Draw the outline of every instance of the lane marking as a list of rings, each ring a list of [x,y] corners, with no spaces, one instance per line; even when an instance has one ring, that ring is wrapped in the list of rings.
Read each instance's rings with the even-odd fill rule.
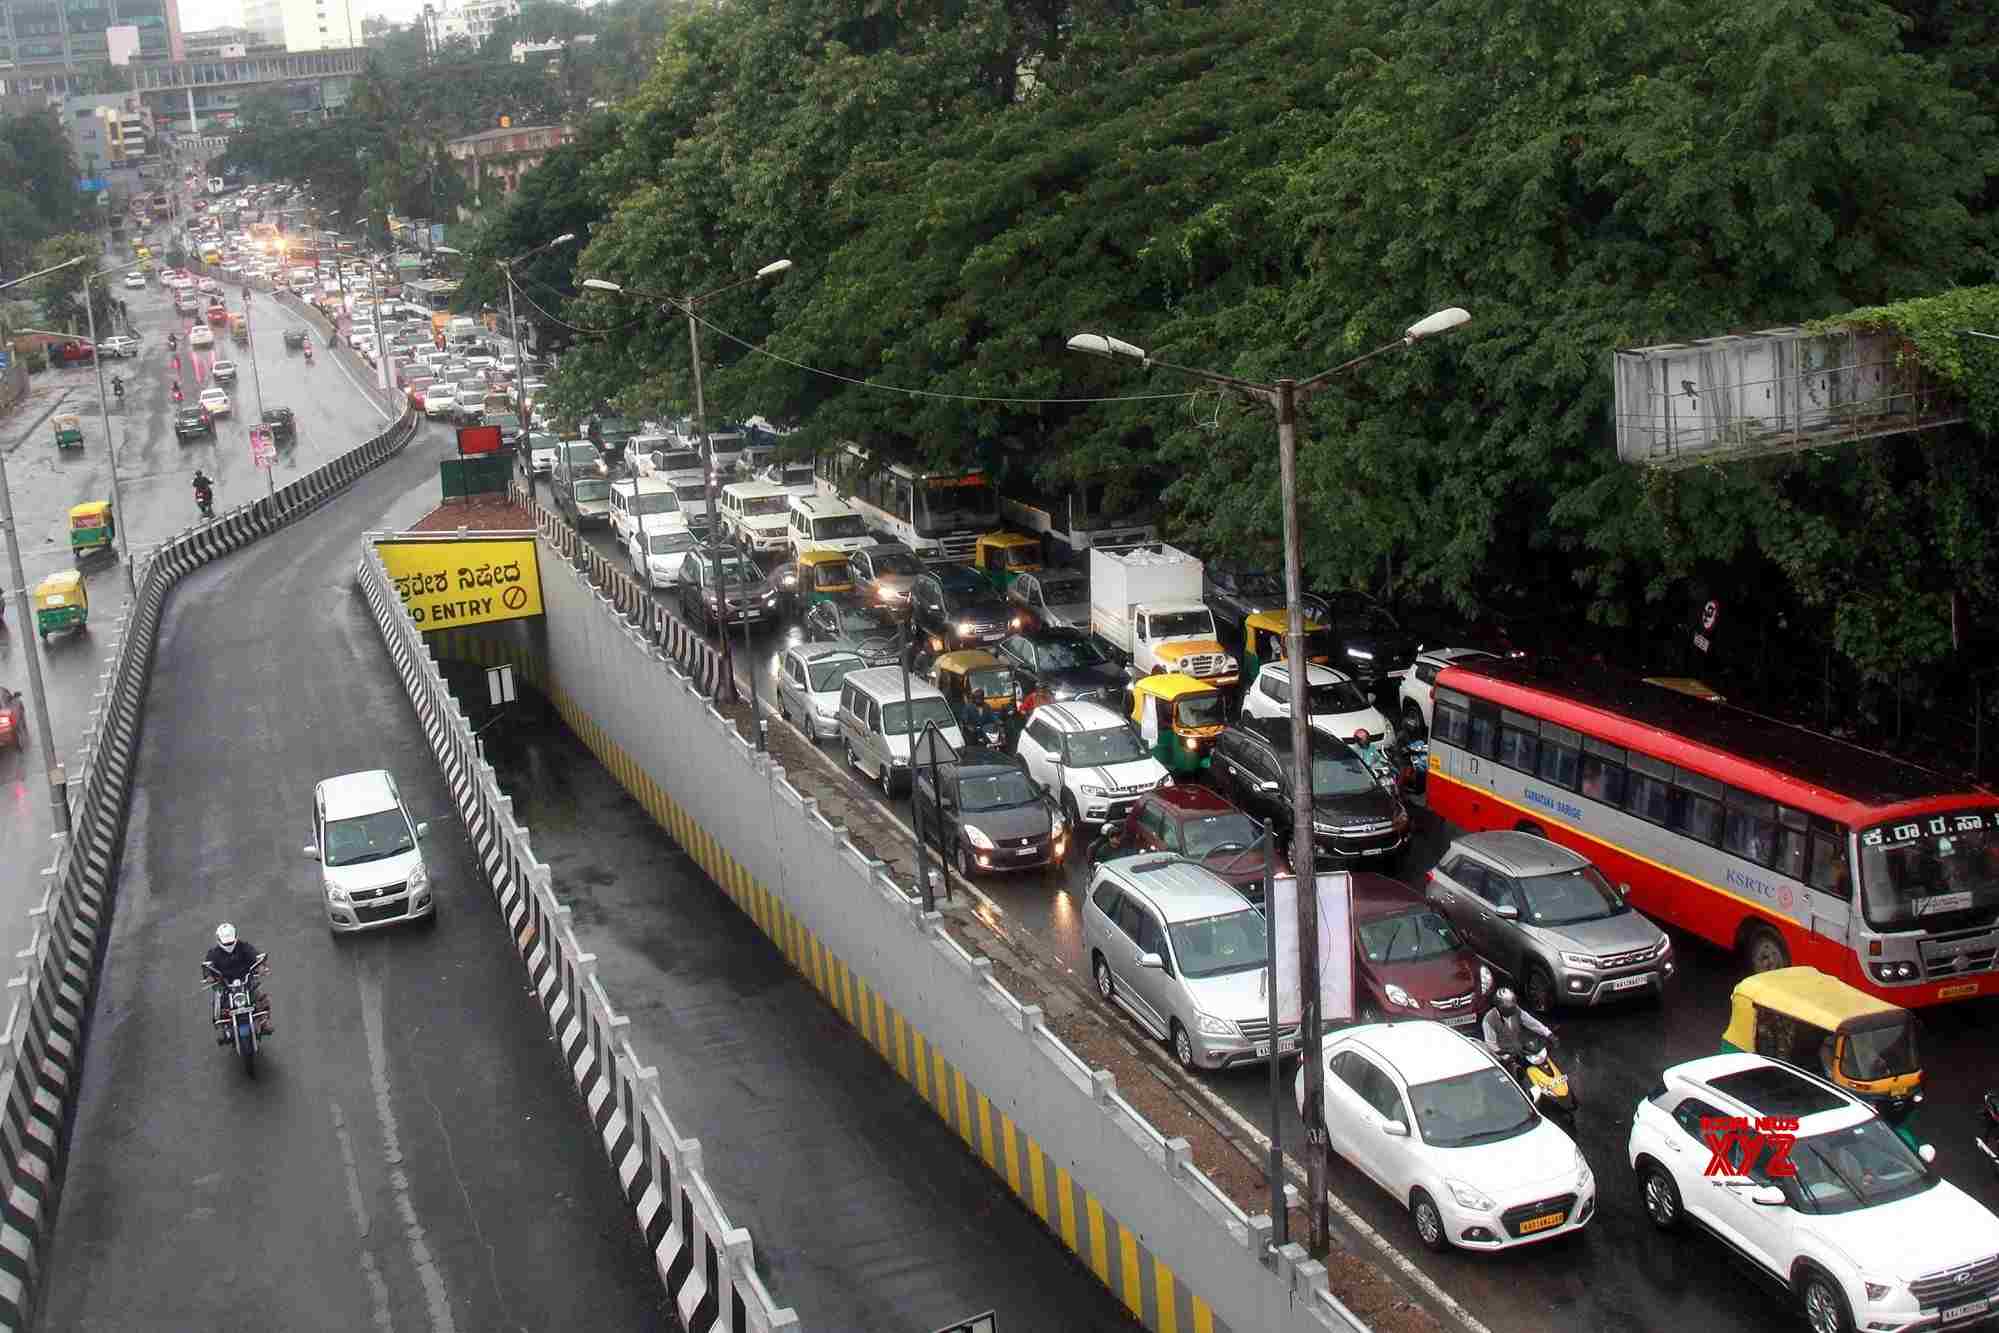
[[[339,1104],[335,1101],[330,1108],[340,1149],[349,1198],[349,1207],[359,1235],[364,1242],[369,1238],[372,1225],[363,1201],[351,1136],[346,1126],[344,1114]],[[369,1288],[373,1305],[373,1325],[380,1330],[393,1330],[387,1287],[375,1259],[373,1248],[363,1244],[360,1259],[364,1280]]]
[[[392,1188],[410,1256],[425,1293],[432,1333],[456,1333],[449,1296],[442,1273],[428,1250],[425,1233],[414,1208],[409,1179],[402,1168],[403,1159],[396,1120],[391,1103],[383,1029],[380,979],[369,969],[357,979],[370,1066],[370,1079]]]

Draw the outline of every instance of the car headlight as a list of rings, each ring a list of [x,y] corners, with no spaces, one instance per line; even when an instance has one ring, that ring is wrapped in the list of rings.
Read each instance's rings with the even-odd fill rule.
[[[1481,994],[1491,993],[1495,980],[1494,974],[1488,965],[1481,963],[1478,969],[1479,990]]]
[[[1399,986],[1391,983],[1384,986],[1384,993],[1391,1004],[1406,1008],[1417,1009],[1421,1007],[1420,1002],[1411,997],[1406,990]]]
[[[1410,817],[1406,809],[1398,809],[1392,821],[1394,830],[1398,833],[1406,832],[1410,825]]]
[[[1240,1037],[1240,1030],[1233,1021],[1205,1014],[1198,1014],[1196,1018],[1196,1029],[1204,1035],[1223,1037]]]
[[[1155,790],[1161,790],[1175,786],[1175,781],[1170,773],[1163,775],[1155,785]]]
[[[1345,650],[1348,657],[1358,660],[1371,661],[1375,658],[1371,651],[1351,647]]]
[[[420,863],[412,870],[407,882],[408,889],[413,893],[424,890],[428,887],[427,867]]]
[[[1088,784],[1080,784],[1078,790],[1079,795],[1087,799],[1101,798],[1106,794],[1103,788]]]
[[[763,599],[766,606],[775,606],[778,599],[778,593],[774,590],[765,594]]]
[[[962,831],[967,841],[976,849],[991,851],[994,847],[994,843],[981,829],[971,825],[964,825]]]
[[[960,637],[970,637],[977,632],[977,626],[968,620],[956,623],[955,630]]]
[[[1592,955],[1562,951],[1559,955],[1564,965],[1574,968],[1591,970],[1595,970],[1598,965],[1596,957]]]
[[[1478,1212],[1487,1213],[1496,1211],[1496,1205],[1494,1201],[1471,1185],[1457,1180],[1446,1180],[1446,1185],[1459,1205]]]
[[[1869,1279],[1863,1279],[1865,1294],[1868,1301],[1878,1303],[1883,1301],[1894,1289],[1893,1285],[1888,1283],[1878,1283]]]
[[[1593,1173],[1586,1159],[1579,1148],[1576,1151],[1576,1189],[1579,1194],[1587,1192],[1593,1182]]]
[[[1661,939],[1653,951],[1654,958],[1663,957],[1671,952],[1671,938],[1662,934]]]
[[[1334,834],[1338,832],[1338,826],[1330,823],[1314,820],[1312,826],[1315,832],[1322,834]]]
[[[327,898],[335,904],[346,905],[351,901],[348,891],[329,881],[324,885]]]

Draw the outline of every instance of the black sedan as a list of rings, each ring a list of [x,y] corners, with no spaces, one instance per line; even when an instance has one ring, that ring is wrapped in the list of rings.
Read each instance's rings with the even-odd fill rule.
[[[1126,677],[1125,669],[1090,635],[1080,630],[1051,628],[1006,637],[993,650],[1001,660],[1012,666],[1026,696],[1046,691],[1050,701],[1094,700],[1120,711]]]
[[[281,442],[290,442],[296,440],[296,426],[294,414],[288,407],[273,406],[263,409],[261,416],[262,424],[272,431],[274,440]]]
[[[212,415],[204,408],[196,404],[188,404],[177,409],[174,418],[174,431],[178,440],[205,435],[213,437],[216,433]]]
[[[978,873],[1020,869],[1040,869],[1062,861],[1067,850],[1068,831],[1060,812],[1030,777],[1022,760],[999,750],[967,747],[949,764],[917,769],[912,786],[912,814],[916,835],[929,841],[968,878]]]
[[[892,614],[883,608],[871,606],[854,601],[829,599],[820,601],[808,608],[802,619],[802,636],[806,642],[828,644],[856,652],[869,667],[897,664],[902,643],[902,629]]]

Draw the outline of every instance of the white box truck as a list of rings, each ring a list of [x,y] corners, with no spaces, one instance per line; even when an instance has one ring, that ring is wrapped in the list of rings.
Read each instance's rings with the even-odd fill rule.
[[[1217,638],[1212,615],[1203,600],[1203,565],[1198,558],[1165,544],[1154,547],[1116,549],[1090,548],[1091,629],[1096,635],[1128,655],[1137,675],[1176,671],[1221,686],[1235,685],[1241,672],[1237,659],[1223,649]]]

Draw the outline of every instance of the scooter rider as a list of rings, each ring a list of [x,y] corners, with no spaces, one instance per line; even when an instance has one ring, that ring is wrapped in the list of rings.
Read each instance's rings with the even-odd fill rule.
[[[193,477],[193,491],[198,506],[206,511],[212,503],[213,482],[202,469],[198,468]]]
[[[216,943],[208,952],[204,961],[205,980],[210,980],[213,992],[212,1021],[218,1024],[222,1022],[226,983],[252,975],[258,963],[259,952],[246,941],[240,939],[233,924],[224,921],[215,932]],[[269,1014],[269,1002],[252,981],[252,995],[264,1011],[259,1022],[259,1034],[271,1035],[274,1029]],[[226,1032],[218,1035],[218,1044],[227,1044],[232,1038]]]
[[[1494,995],[1494,1005],[1483,1019],[1483,1037],[1489,1048],[1517,1077],[1524,1063],[1526,1033],[1534,1033],[1546,1041],[1552,1038],[1551,1030],[1519,1005],[1517,997],[1511,988],[1501,986]]]

